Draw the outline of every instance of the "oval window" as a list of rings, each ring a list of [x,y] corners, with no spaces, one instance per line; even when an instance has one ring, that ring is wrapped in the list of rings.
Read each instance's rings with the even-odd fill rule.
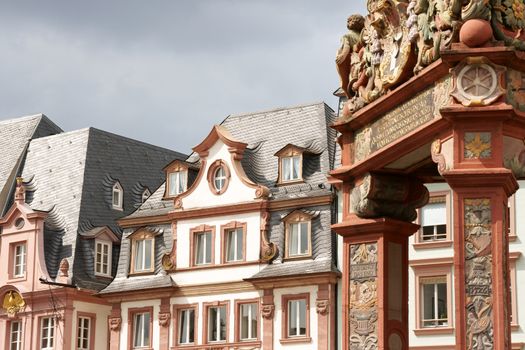
[[[227,180],[226,173],[223,166],[219,166],[215,171],[214,176],[214,186],[217,191],[217,192],[221,192],[224,187],[225,187],[226,181]]]

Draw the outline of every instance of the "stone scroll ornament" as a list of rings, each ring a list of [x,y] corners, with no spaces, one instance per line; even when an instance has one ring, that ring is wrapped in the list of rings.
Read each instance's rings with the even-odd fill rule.
[[[461,42],[470,47],[478,47],[486,44],[490,41],[497,40],[520,51],[525,51],[525,0],[368,0],[367,4],[368,16],[352,15],[347,20],[348,32],[341,39],[341,45],[337,52],[336,64],[342,88],[348,100],[343,108],[341,119],[350,120],[353,113],[407,80],[441,57],[442,51],[450,49],[453,43]]]
[[[492,253],[491,244],[492,240],[491,217],[491,207],[490,199],[465,199],[464,204],[465,265],[466,321],[467,350],[484,350],[493,349],[493,326],[492,311],[493,307],[492,292]]]
[[[350,350],[374,350],[378,349],[378,336],[377,329],[378,325],[377,302],[377,243],[365,243],[350,245],[350,272],[349,319],[349,340]]]

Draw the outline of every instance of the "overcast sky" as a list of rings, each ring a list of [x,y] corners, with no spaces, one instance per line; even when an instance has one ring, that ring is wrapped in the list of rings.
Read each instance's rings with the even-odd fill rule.
[[[365,0],[206,0],[179,1],[171,0],[96,0],[82,1],[60,0],[10,1],[2,0],[0,8],[0,119],[40,113],[45,114],[67,131],[91,126],[187,153],[207,135],[212,126],[230,114],[250,112],[323,100],[334,108],[337,102],[331,93],[337,88],[338,82],[334,59],[340,36],[346,32],[346,17],[352,13],[365,13]]]

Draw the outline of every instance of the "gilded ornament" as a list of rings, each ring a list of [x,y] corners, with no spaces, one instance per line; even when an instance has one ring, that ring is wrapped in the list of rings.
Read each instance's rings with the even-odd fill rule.
[[[19,293],[11,290],[7,292],[4,296],[3,303],[3,308],[9,317],[14,317],[18,313],[24,311],[26,305],[25,301]]]

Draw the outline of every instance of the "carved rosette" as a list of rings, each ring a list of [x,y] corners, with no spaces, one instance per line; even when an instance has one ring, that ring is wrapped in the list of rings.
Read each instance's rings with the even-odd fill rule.
[[[263,304],[261,307],[261,314],[263,318],[268,320],[273,319],[275,306],[273,305],[275,304]]]
[[[354,188],[351,193],[351,203],[352,211],[358,216],[364,218],[372,218],[385,216],[404,221],[411,222],[416,219],[417,215],[416,209],[426,204],[429,196],[428,191],[424,185],[417,179],[411,179],[405,176],[374,174],[369,173],[363,179],[362,183]]]
[[[492,224],[490,199],[464,199],[465,268],[466,318],[466,342],[468,350],[474,350],[493,349],[493,326],[492,311],[493,307],[492,290]]]
[[[159,325],[162,327],[169,327],[170,323],[171,313],[169,312],[159,312],[158,316],[159,318]]]
[[[492,63],[485,57],[469,57],[456,66],[452,71],[454,78],[455,86],[451,94],[458,102],[465,106],[484,106],[489,105],[497,101],[506,92],[503,78],[506,68]]]
[[[373,350],[378,349],[378,338],[377,329],[378,325],[377,304],[377,243],[350,245],[350,270],[349,321],[349,339],[350,349],[368,349]]]
[[[330,303],[328,300],[324,300],[323,299],[319,300],[316,300],[316,312],[321,315],[326,315],[329,313],[329,309]]]
[[[121,325],[121,317],[110,317],[108,320],[109,327],[111,331],[117,332],[120,331]]]

